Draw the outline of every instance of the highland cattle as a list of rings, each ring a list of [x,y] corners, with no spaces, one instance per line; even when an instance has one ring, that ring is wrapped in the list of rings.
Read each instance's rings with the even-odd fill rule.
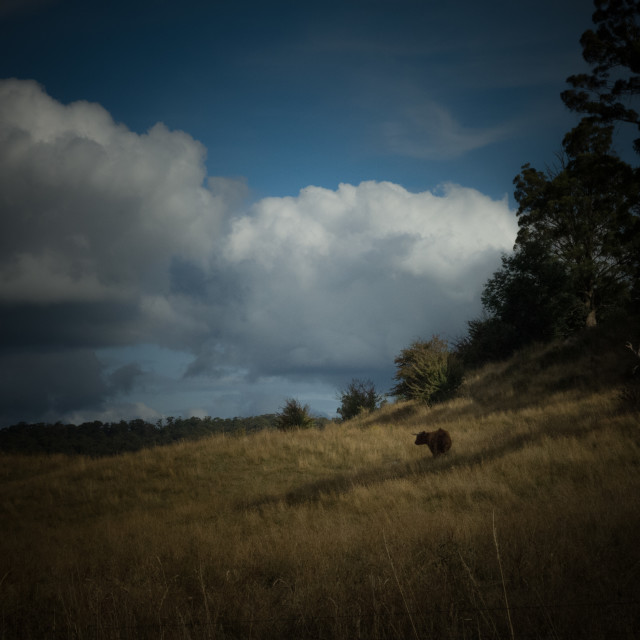
[[[450,450],[452,443],[451,437],[448,432],[440,428],[436,431],[430,432],[423,431],[413,435],[417,436],[415,442],[416,445],[421,445],[426,444],[429,448],[433,456],[436,457],[442,454],[446,454]]]

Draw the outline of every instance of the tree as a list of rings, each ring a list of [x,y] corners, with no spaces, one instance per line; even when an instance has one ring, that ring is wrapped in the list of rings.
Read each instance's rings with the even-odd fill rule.
[[[584,318],[580,308],[580,301],[573,291],[573,284],[565,266],[549,252],[545,246],[533,241],[516,245],[514,254],[502,256],[502,268],[493,274],[484,287],[481,298],[484,309],[512,330],[505,332],[509,339],[501,342],[502,347],[514,349],[535,341],[547,341],[555,337],[567,335],[580,324],[584,324]]]
[[[578,126],[566,135],[563,141],[564,152],[560,156],[560,167],[545,174],[526,164],[515,180],[515,198],[519,205],[518,214],[519,229],[516,245],[522,247],[533,243],[547,248],[550,253],[564,268],[583,304],[587,327],[597,324],[597,312],[605,305],[618,300],[631,285],[638,253],[638,220],[639,186],[636,172],[612,153],[611,148],[612,126],[602,127],[584,119]]]
[[[580,113],[586,113],[591,121],[597,123],[625,122],[640,128],[640,115],[628,106],[629,100],[640,92],[640,0],[594,0],[596,10],[592,16],[597,30],[588,29],[582,36],[580,41],[585,61],[593,67],[591,72],[571,76],[566,80],[573,88],[565,91],[560,95],[567,108]],[[633,142],[636,152],[640,153],[640,137]]]
[[[314,421],[309,412],[309,405],[302,405],[297,399],[288,399],[281,411],[276,417],[276,424],[277,428],[284,431],[303,428],[309,428],[314,426]]]
[[[340,391],[339,398],[341,402],[341,406],[336,410],[343,420],[347,420],[353,418],[363,411],[374,411],[377,407],[382,398],[376,391],[374,383],[370,380],[362,380],[354,378],[345,389]]]
[[[408,400],[416,400],[430,405],[448,399],[462,383],[462,368],[461,364],[455,355],[449,352],[447,343],[438,336],[433,336],[430,341],[417,340],[404,350],[394,359],[397,369],[394,379],[398,381],[390,394]]]
[[[473,319],[467,322],[468,330],[467,335],[456,342],[454,346],[454,351],[465,367],[476,367],[492,361],[505,359],[510,356],[520,343],[515,328],[511,325],[504,322],[497,316]]]

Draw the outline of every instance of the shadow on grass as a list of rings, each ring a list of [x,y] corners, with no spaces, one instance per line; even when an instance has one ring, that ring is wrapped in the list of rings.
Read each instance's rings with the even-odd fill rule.
[[[461,467],[473,467],[496,460],[529,446],[539,443],[545,438],[559,439],[565,437],[582,436],[596,429],[597,425],[593,424],[586,426],[578,425],[548,432],[544,431],[533,434],[522,434],[514,436],[498,446],[468,453],[452,453],[436,458],[429,456],[407,463],[393,463],[360,472],[336,474],[329,478],[304,484],[279,496],[270,496],[236,505],[240,510],[259,509],[266,506],[282,503],[292,506],[316,502],[324,496],[347,494],[355,488],[371,486],[392,480],[446,473],[453,469]]]

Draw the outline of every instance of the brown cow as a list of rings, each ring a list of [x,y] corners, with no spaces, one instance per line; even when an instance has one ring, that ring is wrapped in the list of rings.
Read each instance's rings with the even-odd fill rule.
[[[451,447],[452,443],[451,438],[448,432],[440,428],[436,431],[432,432],[423,431],[417,434],[412,434],[417,436],[415,442],[416,445],[427,444],[433,456],[436,457],[441,454],[447,453]]]

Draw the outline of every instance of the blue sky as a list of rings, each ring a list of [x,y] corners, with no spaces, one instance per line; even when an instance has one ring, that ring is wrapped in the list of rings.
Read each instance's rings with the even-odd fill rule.
[[[356,377],[372,378],[383,392],[393,384],[393,358],[414,339],[439,333],[453,339],[464,333],[467,320],[479,315],[481,286],[499,266],[501,252],[511,250],[517,227],[511,182],[526,161],[542,169],[553,162],[564,134],[577,122],[558,98],[567,76],[584,70],[578,38],[591,24],[592,2],[357,0],[337,2],[77,2],[73,0],[10,0],[0,6],[0,195],[3,255],[0,261],[0,302],[5,329],[0,344],[1,424],[22,420],[153,418],[169,415],[249,415],[276,411],[288,397],[296,397],[321,414],[335,414],[337,388]]]

